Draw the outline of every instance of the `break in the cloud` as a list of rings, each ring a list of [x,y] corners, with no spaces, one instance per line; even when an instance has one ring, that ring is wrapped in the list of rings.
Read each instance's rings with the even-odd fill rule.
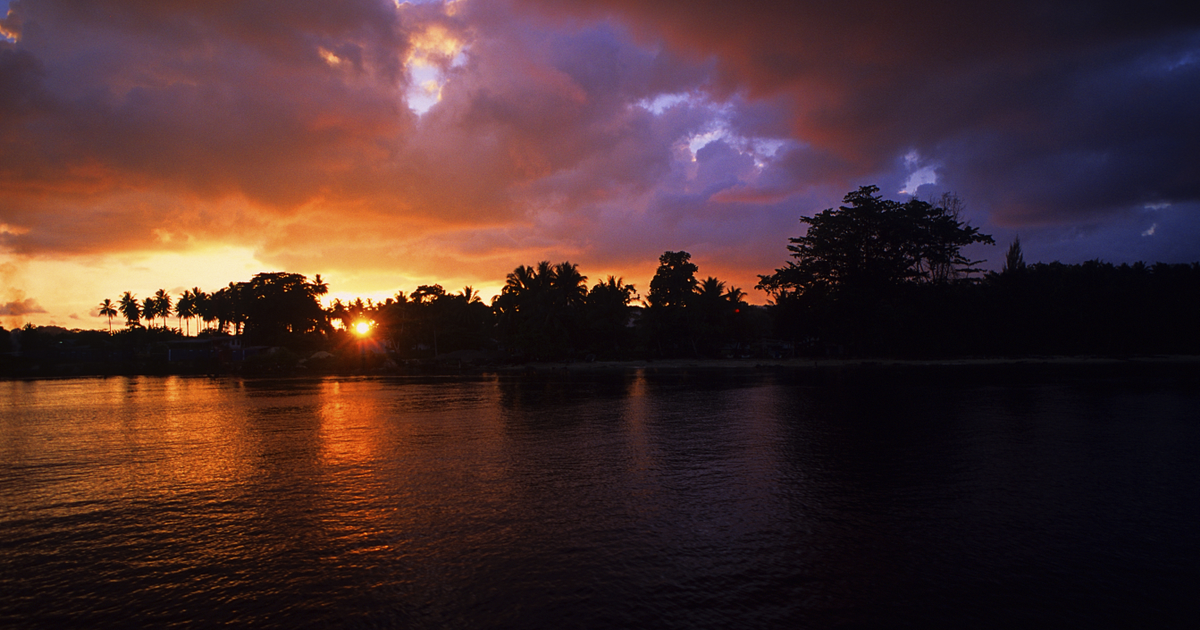
[[[1019,231],[1029,259],[1200,260],[1200,123],[1191,110],[1200,99],[1200,21],[1196,9],[1172,3],[1119,7],[1079,1],[1009,3],[991,8],[949,1],[797,3],[469,0],[399,3],[388,0],[215,3],[198,0],[13,0],[0,27],[0,259],[12,268],[1,290],[34,296],[52,312],[30,316],[60,321],[116,294],[244,279],[256,270],[286,269],[328,277],[335,291],[382,296],[429,281],[494,291],[511,268],[543,259],[575,261],[593,278],[615,272],[645,288],[661,251],[689,249],[702,269],[745,288],[785,259],[786,237],[797,233],[797,216],[834,205],[852,187],[877,182],[889,196],[955,191],[967,201],[971,220],[1004,241]],[[248,271],[222,280],[212,277],[217,268]]]

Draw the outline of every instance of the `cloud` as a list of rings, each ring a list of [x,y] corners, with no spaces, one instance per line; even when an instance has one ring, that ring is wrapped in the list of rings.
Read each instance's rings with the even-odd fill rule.
[[[938,181],[991,210],[1007,226],[1099,219],[1159,196],[1179,201],[1200,199],[1199,164],[1190,149],[1200,140],[1200,124],[1190,110],[1200,97],[1200,12],[1191,6],[1157,1],[1134,12],[1123,6],[1076,1],[1006,3],[989,7],[938,0],[898,4],[873,0],[827,3],[634,2],[630,0],[600,0],[571,4],[574,16],[617,16],[648,41],[658,41],[700,57],[717,59],[722,90],[786,101],[792,137],[829,156],[822,176],[859,181],[886,171],[896,158],[914,150],[945,167]],[[565,11],[558,3],[529,0],[520,3],[554,15]]]
[[[0,317],[15,317],[48,312],[38,304],[36,300],[31,298],[17,301],[0,304]]]

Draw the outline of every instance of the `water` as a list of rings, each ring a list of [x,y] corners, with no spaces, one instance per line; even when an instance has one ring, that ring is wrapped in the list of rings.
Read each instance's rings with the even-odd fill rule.
[[[174,626],[495,628],[516,627],[995,627],[1106,624],[1191,627],[1197,620],[1192,598],[1200,577],[1200,395],[1179,386],[1123,383],[987,386],[889,385],[882,379],[814,383],[803,374],[629,372],[551,378],[246,380],[167,377],[0,382],[0,627],[169,627]]]

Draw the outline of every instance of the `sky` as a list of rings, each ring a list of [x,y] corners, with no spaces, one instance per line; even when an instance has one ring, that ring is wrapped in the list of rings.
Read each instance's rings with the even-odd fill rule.
[[[645,293],[662,251],[689,251],[702,277],[714,276],[764,302],[754,283],[787,261],[787,239],[803,232],[798,219],[831,207],[859,186],[876,184],[887,199],[933,199],[952,191],[966,204],[962,217],[998,242],[967,251],[998,270],[1009,242],[1019,235],[1027,262],[1200,262],[1200,9],[1195,3],[1017,0],[980,7],[957,0],[722,1],[372,0],[0,0],[0,184],[0,324],[102,328],[100,300],[198,287],[209,292],[267,270],[323,275],[333,297],[382,299],[425,283],[495,295],[511,269],[543,260],[576,262],[591,284],[615,274]]]

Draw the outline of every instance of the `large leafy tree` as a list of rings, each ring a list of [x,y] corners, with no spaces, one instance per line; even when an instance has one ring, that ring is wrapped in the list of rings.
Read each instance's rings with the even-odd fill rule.
[[[235,283],[231,282],[226,286],[213,293],[209,298],[210,314],[216,319],[218,331],[224,331],[231,326],[234,335],[241,335],[242,327],[246,320],[246,302],[243,298],[243,288],[246,283]]]
[[[666,251],[660,257],[660,264],[650,284],[650,289],[647,299],[651,308],[665,308],[682,307],[690,303],[697,289],[697,281],[694,277],[698,267],[690,261],[691,255],[685,251]]]
[[[691,260],[691,254],[685,251],[666,251],[659,257],[660,264],[650,283],[650,290],[647,296],[646,324],[651,337],[650,342],[661,355],[670,356],[685,354],[697,354],[695,317],[687,310],[694,304],[698,286],[695,274],[698,268]]]
[[[959,220],[960,202],[937,205],[915,199],[902,203],[879,197],[877,186],[865,186],[846,194],[843,205],[799,220],[808,227],[804,235],[790,239],[788,249],[793,259],[772,274],[760,276],[758,288],[772,294],[782,331],[796,338],[818,339],[823,344],[843,345],[860,352],[885,352],[911,337],[916,325],[942,309],[947,293],[978,268],[961,253],[964,247],[976,243],[995,244],[992,238]]]
[[[233,291],[245,317],[246,333],[251,336],[254,343],[279,343],[285,335],[297,335],[328,330],[328,321],[318,299],[318,292],[323,289],[309,282],[306,277],[300,274],[282,272],[258,273],[248,282],[242,283]]]
[[[825,295],[848,291],[881,291],[900,284],[916,282],[944,282],[978,271],[972,266],[978,263],[963,256],[961,248],[974,243],[995,244],[992,238],[958,220],[956,212],[916,199],[901,203],[879,197],[877,186],[864,186],[844,196],[844,206],[799,219],[808,226],[805,235],[789,239],[789,251],[794,259],[773,274],[760,276],[759,287],[777,298],[793,294],[815,293]]]

